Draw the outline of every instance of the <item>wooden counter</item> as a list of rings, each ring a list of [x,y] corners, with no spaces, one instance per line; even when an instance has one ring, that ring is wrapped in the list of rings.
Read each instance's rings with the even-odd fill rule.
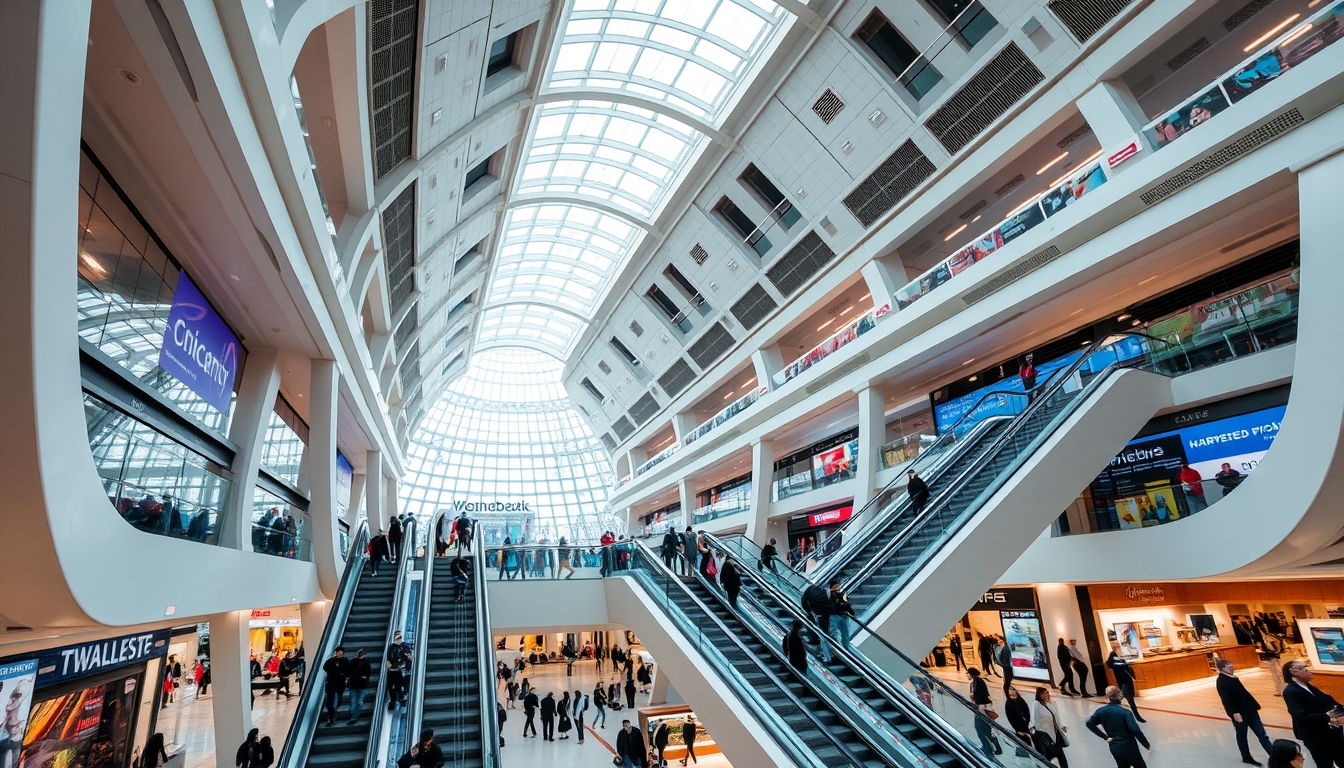
[[[1211,656],[1216,651],[1220,657],[1230,659],[1236,667],[1244,669],[1259,666],[1260,662],[1254,646],[1221,646],[1188,652],[1149,656],[1130,662],[1135,676],[1135,690],[1140,691],[1181,682],[1211,677],[1217,673],[1211,666]],[[1107,673],[1108,684],[1116,684],[1108,668]]]

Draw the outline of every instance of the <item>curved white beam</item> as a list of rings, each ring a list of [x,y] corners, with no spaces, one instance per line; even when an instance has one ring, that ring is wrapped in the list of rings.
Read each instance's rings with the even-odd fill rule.
[[[606,90],[587,87],[563,87],[547,90],[537,96],[535,100],[536,104],[559,103],[574,101],[604,101],[648,110],[681,122],[707,136],[715,142],[730,148],[736,146],[736,138],[716,128],[701,118],[675,108],[665,103],[645,98],[622,91]]]

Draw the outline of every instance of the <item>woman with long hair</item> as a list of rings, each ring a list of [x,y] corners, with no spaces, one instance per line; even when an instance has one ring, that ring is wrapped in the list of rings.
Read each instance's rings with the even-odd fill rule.
[[[1032,716],[1035,727],[1033,738],[1035,749],[1048,759],[1056,759],[1060,768],[1068,768],[1068,762],[1063,749],[1069,744],[1066,736],[1067,728],[1061,724],[1056,707],[1053,702],[1050,689],[1044,686],[1036,688],[1035,701],[1032,706]]]
[[[257,753],[259,746],[258,738],[259,734],[259,729],[253,727],[248,733],[246,739],[240,746],[237,751],[235,764],[237,768],[257,768]]]
[[[1299,744],[1295,741],[1287,739],[1278,739],[1273,742],[1268,761],[1267,768],[1302,768],[1305,760],[1303,753]]]

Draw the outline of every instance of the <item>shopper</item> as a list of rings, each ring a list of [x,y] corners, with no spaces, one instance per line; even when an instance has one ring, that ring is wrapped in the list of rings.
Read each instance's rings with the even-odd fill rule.
[[[470,562],[459,554],[450,562],[450,576],[455,585],[454,602],[459,603],[463,601],[470,578]]]
[[[666,720],[659,720],[656,724],[651,739],[651,743],[654,760],[655,758],[654,768],[662,768],[666,766],[665,751],[670,738],[670,729]]]
[[[208,690],[212,680],[210,664],[208,660],[201,663],[202,668],[198,686],[198,698],[204,696],[208,695]]]
[[[569,731],[573,728],[571,713],[571,700],[569,691],[565,691],[556,708],[556,712],[558,720],[558,725],[559,739],[569,739]]]
[[[607,695],[600,681],[595,686],[592,696],[592,701],[596,709],[597,714],[594,720],[594,724],[600,724],[601,728],[605,729],[605,723],[607,700]]]
[[[140,759],[140,768],[159,768],[167,763],[170,758],[166,753],[164,736],[160,731],[152,734],[146,742],[145,747]],[[23,733],[13,734],[9,741],[12,745],[17,741],[21,746]],[[9,768],[19,768],[18,756],[20,752],[13,752],[16,758]],[[256,729],[253,729],[252,733],[256,734]]]
[[[1032,720],[1034,724],[1033,743],[1038,752],[1048,759],[1055,759],[1061,768],[1068,768],[1068,762],[1063,749],[1070,744],[1066,738],[1067,728],[1061,724],[1057,710],[1053,702],[1050,690],[1043,686],[1036,688],[1035,701],[1032,706]]]
[[[589,706],[589,698],[580,690],[576,689],[573,694],[572,703],[572,717],[577,734],[577,740],[579,744],[583,744],[585,739],[585,714]]]
[[[539,707],[539,701],[534,689],[528,688],[527,692],[524,696],[523,701],[525,720],[522,737],[528,737],[530,729],[532,738],[536,736],[535,717]],[[526,679],[523,686],[527,686]]]
[[[699,560],[698,572],[702,578],[709,582],[713,581],[716,574],[715,569],[715,560],[702,531],[696,539],[696,547]]]
[[[1118,641],[1111,641],[1112,650],[1104,665],[1111,671],[1116,682],[1116,686],[1122,693],[1138,722],[1147,722],[1140,714],[1134,701],[1135,693],[1133,671],[1127,660],[1120,655],[1120,645]],[[1109,698],[1109,687],[1107,694]]]
[[[362,713],[364,700],[369,686],[372,670],[364,649],[359,649],[349,663],[348,687],[350,691],[350,699],[348,725],[354,725]]]
[[[255,768],[257,757],[259,729],[253,727],[248,733],[245,741],[241,744],[236,753],[235,764],[236,768]]]
[[[1219,485],[1222,490],[1222,496],[1225,497],[1233,490],[1238,487],[1245,478],[1245,476],[1230,465],[1230,463],[1223,463],[1219,472],[1215,474],[1214,480]]]
[[[617,736],[616,744],[617,756],[621,759],[623,768],[647,768],[647,749],[641,730],[631,727],[630,720],[623,720],[621,732]]]
[[[634,681],[631,677],[627,676],[624,688],[626,699],[626,704],[627,708],[632,709],[635,707],[634,702],[637,689]]]
[[[830,635],[830,618],[834,608],[828,590],[819,585],[813,583],[804,590],[801,600],[801,607],[808,612],[813,620],[820,628],[824,634]],[[830,655],[828,645],[823,641],[820,645],[820,651],[823,663],[830,663]]]
[[[1009,689],[1015,676],[1015,670],[1013,662],[1011,646],[1005,640],[1002,644],[996,646],[996,660],[998,661],[1003,680],[1003,689],[1006,697]]]
[[[543,729],[542,739],[548,741],[554,741],[556,709],[556,703],[553,692],[548,692],[544,698],[540,701],[540,713]]]
[[[339,646],[334,649],[333,656],[327,659],[323,665],[323,670],[326,674],[325,687],[326,726],[331,726],[335,724],[336,714],[346,687],[350,671],[350,661],[344,657],[344,649]]]
[[[954,628],[949,639],[949,652],[955,663],[956,670],[960,671],[966,666],[964,658],[964,653],[960,636],[958,630]]]
[[[977,657],[981,663],[985,668],[985,675],[991,675],[996,674],[994,666],[994,641],[992,637],[980,634],[977,644]]]
[[[758,570],[764,570],[768,569],[772,573],[777,574],[775,563],[778,557],[777,543],[775,538],[771,537],[769,541],[761,550],[761,555],[758,564]]]
[[[692,572],[696,570],[698,559],[697,539],[691,526],[687,525],[682,535],[682,540],[680,553],[682,557],[681,576],[690,576]]]
[[[410,766],[418,766],[422,768],[437,768],[444,763],[444,757],[441,749],[434,738],[434,731],[427,728],[421,731],[418,743],[399,759],[396,764],[401,768],[410,768]]]
[[[1299,744],[1293,740],[1283,739],[1273,741],[1267,768],[1303,768],[1305,759]]]
[[[1216,688],[1225,711],[1233,722],[1238,746],[1243,763],[1256,764],[1249,750],[1248,741],[1248,730],[1254,733],[1267,753],[1272,752],[1272,745],[1267,735],[1259,714],[1261,707],[1254,697],[1234,674],[1234,665],[1229,659],[1221,658],[1217,665],[1219,673],[1216,680]]]
[[[280,694],[284,694],[288,700],[293,697],[290,688],[293,677],[296,671],[296,661],[291,650],[285,654],[284,658],[279,661],[277,669],[279,678],[281,683],[277,693],[277,699]]]
[[[737,609],[738,598],[741,590],[741,574],[730,556],[725,558],[719,571],[719,583],[724,590],[728,598],[730,606],[733,610]]]
[[[1061,680],[1059,687],[1061,694],[1071,696],[1079,695],[1073,679],[1073,658],[1064,639],[1059,637],[1056,651],[1056,660],[1060,667],[1061,673]]]
[[[783,649],[790,663],[800,676],[805,676],[807,671],[807,651],[806,644],[803,634],[803,625],[801,619],[794,619],[790,631],[783,639]]]
[[[380,528],[377,533],[369,540],[369,559],[372,576],[377,576],[379,564],[388,559],[389,551],[387,540],[383,531]]]
[[[830,623],[829,634],[836,642],[840,648],[848,648],[853,634],[853,623],[855,619],[855,612],[848,596],[841,591],[839,579],[832,579],[829,584],[832,613],[829,619]]]
[[[1072,663],[1074,671],[1078,678],[1078,683],[1077,687],[1081,696],[1085,697],[1089,696],[1087,689],[1087,682],[1089,675],[1089,668],[1085,657],[1082,651],[1077,645],[1077,640],[1072,637],[1069,641],[1069,652],[1073,659]]]
[[[394,709],[396,705],[405,703],[407,692],[406,680],[411,671],[412,659],[411,647],[404,642],[402,632],[396,631],[393,637],[393,641],[386,650],[385,657],[385,668],[388,678],[386,689],[389,710]]]
[[[1024,361],[1020,364],[1018,374],[1028,398],[1028,403],[1033,403],[1037,396],[1036,387],[1038,371],[1034,364],[1034,356],[1029,352],[1025,357]]]
[[[687,765],[688,760],[698,764],[698,760],[695,753],[695,742],[698,736],[698,724],[692,715],[688,715],[682,726],[681,734],[687,751],[687,756],[680,762],[683,766]]]
[[[459,556],[464,549],[468,552],[472,552],[472,543],[474,532],[474,521],[463,511],[454,523],[454,531],[456,535],[457,543],[457,547]]]
[[[907,471],[907,493],[911,503],[911,511],[914,516],[921,513],[928,501],[930,491],[927,485],[918,475],[915,470],[911,469]]]
[[[442,515],[437,519],[435,534],[435,549],[436,557],[443,557],[446,553],[449,546],[449,540],[452,536],[451,531],[452,524],[447,515]]]
[[[270,736],[263,736],[259,741],[256,753],[256,759],[254,765],[258,768],[269,768],[275,763],[275,753]],[[152,768],[149,765],[144,768]]]
[[[1136,714],[1123,708],[1120,703],[1122,692],[1118,686],[1108,686],[1105,691],[1108,702],[1096,710],[1086,722],[1086,727],[1093,733],[1106,741],[1118,768],[1146,768],[1146,763],[1138,748],[1140,744],[1150,752],[1151,745],[1139,727]]]
[[[1001,753],[1001,748],[990,724],[993,704],[987,684],[977,668],[968,668],[966,673],[970,682],[969,691],[970,698],[972,703],[981,714],[975,718],[974,726],[983,753],[993,761],[994,756]]]
[[[665,565],[669,570],[673,570],[674,565],[681,543],[681,539],[673,528],[669,527],[664,534],[660,550],[660,554]]]
[[[636,673],[635,678],[639,685],[639,693],[647,694],[652,681],[651,665],[645,664],[641,662]]]
[[[1317,768],[1333,768],[1344,765],[1344,733],[1339,726],[1344,725],[1344,717],[1335,717],[1331,714],[1339,706],[1334,699],[1311,684],[1313,674],[1305,659],[1297,659],[1284,664],[1284,677],[1290,681],[1283,692],[1284,702],[1292,719],[1293,732],[1310,754]]]
[[[388,530],[387,539],[389,550],[389,560],[394,563],[400,559],[403,539],[404,534],[401,521],[395,515],[390,521]]]
[[[1006,686],[1005,691],[1004,713],[1009,724],[1022,743],[1033,744],[1030,707],[1014,686]]]

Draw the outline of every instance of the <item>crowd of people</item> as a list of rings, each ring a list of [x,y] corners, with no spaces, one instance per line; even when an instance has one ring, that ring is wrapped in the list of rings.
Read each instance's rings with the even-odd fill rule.
[[[298,557],[299,525],[292,514],[280,512],[278,508],[272,506],[260,517],[252,522],[252,543],[253,551],[292,559]]]

